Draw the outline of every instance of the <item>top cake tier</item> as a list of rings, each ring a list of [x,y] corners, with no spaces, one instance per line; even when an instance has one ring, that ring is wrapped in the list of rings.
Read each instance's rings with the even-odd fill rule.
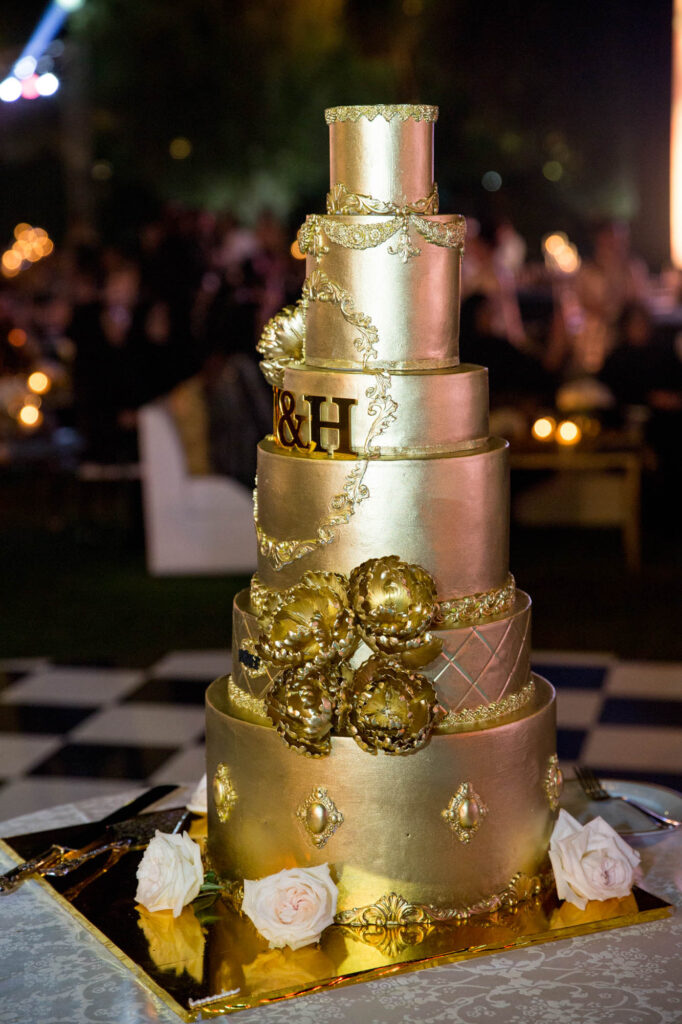
[[[438,114],[438,107],[419,105],[336,106],[325,111],[325,118],[330,127],[330,191],[341,185],[349,192],[371,197],[399,207],[417,204],[430,195],[434,187],[433,133]]]

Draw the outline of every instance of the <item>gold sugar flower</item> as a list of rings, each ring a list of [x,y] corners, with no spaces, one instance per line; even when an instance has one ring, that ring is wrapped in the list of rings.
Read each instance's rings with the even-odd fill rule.
[[[306,572],[297,584],[273,598],[259,620],[260,636],[255,648],[257,655],[267,663],[279,668],[298,668],[303,675],[313,672],[351,656],[359,641],[354,631],[354,615],[349,606],[344,577],[334,573]]]
[[[392,653],[420,646],[422,640],[437,611],[435,580],[420,566],[403,562],[396,555],[367,560],[351,572],[348,595],[359,627],[367,643],[375,650]]]
[[[316,757],[328,755],[331,747],[331,731],[334,712],[334,703],[323,676],[302,676],[294,670],[284,670],[265,698],[268,716],[286,743],[301,753]]]
[[[388,753],[403,754],[419,749],[427,743],[433,729],[445,713],[430,682],[425,676],[408,670],[394,660],[379,656],[373,656],[356,670],[351,685],[344,690],[342,698],[342,716],[345,727],[363,749],[373,753],[382,750]]]
[[[300,298],[295,305],[285,307],[265,324],[256,350],[265,357],[261,363],[262,371],[267,381],[273,386],[282,387],[284,380],[284,371],[287,366],[301,361],[304,351],[306,328],[307,301]]]

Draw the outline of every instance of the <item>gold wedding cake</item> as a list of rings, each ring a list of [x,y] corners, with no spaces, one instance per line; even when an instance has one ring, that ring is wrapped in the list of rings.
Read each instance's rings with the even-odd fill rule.
[[[382,106],[329,108],[331,179],[326,215],[309,215],[297,238],[308,265],[301,299],[268,322],[258,345],[264,374],[273,388],[273,432],[259,444],[255,518],[259,552],[258,572],[233,605],[233,674],[212,684],[207,699],[210,864],[221,877],[236,882],[327,862],[339,887],[339,920],[348,924],[461,918],[515,901],[538,889],[562,784],[556,756],[554,690],[530,668],[530,599],[516,587],[508,565],[509,499],[507,442],[489,436],[487,370],[458,362],[459,283],[466,222],[461,216],[439,214],[433,163],[434,106]]]

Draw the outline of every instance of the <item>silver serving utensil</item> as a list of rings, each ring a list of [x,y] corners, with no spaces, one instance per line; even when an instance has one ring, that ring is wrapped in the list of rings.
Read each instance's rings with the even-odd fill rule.
[[[574,766],[574,772],[584,792],[593,801],[612,800],[620,800],[630,805],[657,823],[658,827],[664,829],[679,827],[682,823],[676,819],[656,812],[644,806],[627,795],[609,793],[602,785],[592,769],[585,766]]]
[[[0,877],[0,895],[6,895],[15,890],[26,878],[36,874],[58,877],[68,874],[93,858],[108,851],[118,850],[122,854],[146,846],[157,830],[171,832],[180,828],[189,819],[189,812],[184,808],[129,818],[123,821],[115,820],[127,809],[139,809],[145,799],[147,805],[156,801],[169,790],[176,787],[162,787],[165,792],[160,793],[158,788],[153,790],[96,824],[93,840],[77,848],[56,844],[12,869]]]

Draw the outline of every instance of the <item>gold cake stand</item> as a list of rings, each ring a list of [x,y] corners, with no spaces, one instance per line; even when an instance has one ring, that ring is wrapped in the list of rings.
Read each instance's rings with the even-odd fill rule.
[[[85,887],[72,902],[63,894],[80,879],[77,874],[61,879],[37,879],[56,901],[132,971],[140,983],[186,1021],[208,1018],[334,988],[594,932],[627,926],[669,916],[673,906],[638,888],[627,898],[589,903],[583,912],[568,903],[560,904],[552,890],[513,909],[460,923],[355,928],[337,925],[326,930],[319,944],[296,950],[271,950],[249,921],[220,898],[207,902],[196,912],[188,906],[177,919],[169,912],[151,913],[135,904],[136,872],[141,854],[131,853]],[[0,847],[18,862],[35,853],[36,836],[27,835],[0,842]],[[194,836],[200,839],[204,818],[194,822]],[[50,838],[57,843],[64,837],[64,829],[55,829]],[[39,841],[44,848],[46,834],[41,832]],[[94,871],[94,863],[82,871]]]

